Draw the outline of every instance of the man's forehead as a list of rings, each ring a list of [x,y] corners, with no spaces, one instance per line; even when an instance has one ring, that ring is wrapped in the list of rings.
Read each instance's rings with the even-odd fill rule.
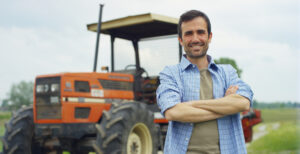
[[[192,20],[182,22],[181,26],[182,30],[186,29],[187,27],[188,29],[197,27],[197,29],[205,29],[206,31],[207,27],[207,24],[204,18],[202,17],[195,17],[197,18],[193,18]]]

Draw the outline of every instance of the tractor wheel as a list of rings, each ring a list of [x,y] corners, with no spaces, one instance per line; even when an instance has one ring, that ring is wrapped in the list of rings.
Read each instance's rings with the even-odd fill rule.
[[[6,154],[38,154],[42,153],[41,149],[38,145],[34,143],[34,129],[33,116],[33,112],[32,107],[21,108],[16,114],[14,114],[9,122],[5,124],[6,131],[3,138],[2,137],[3,149],[3,153]]]
[[[107,153],[116,154],[157,154],[158,144],[157,127],[155,127],[153,113],[147,109],[145,104],[136,102],[128,102],[130,103],[113,104],[110,111],[103,111],[103,115],[102,119],[100,123],[96,125],[97,131],[97,138],[96,142],[93,146],[95,150],[98,154],[109,154]]]

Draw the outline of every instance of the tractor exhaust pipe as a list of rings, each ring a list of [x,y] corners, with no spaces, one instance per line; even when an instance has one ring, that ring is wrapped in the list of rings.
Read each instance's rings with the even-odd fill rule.
[[[99,19],[98,18],[97,33],[96,47],[95,52],[94,67],[93,72],[96,72],[97,66],[98,53],[99,45],[99,40],[101,31],[102,17],[102,9],[104,5],[102,4],[100,4]]]

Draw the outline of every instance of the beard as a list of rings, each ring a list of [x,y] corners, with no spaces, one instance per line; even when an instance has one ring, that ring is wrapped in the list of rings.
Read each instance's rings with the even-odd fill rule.
[[[207,52],[209,47],[208,42],[202,43],[204,42],[197,42],[193,43],[190,43],[184,46],[185,51],[187,56],[190,58],[194,59],[198,59],[206,56]],[[197,50],[193,50],[193,47],[196,46],[202,47],[202,48]]]

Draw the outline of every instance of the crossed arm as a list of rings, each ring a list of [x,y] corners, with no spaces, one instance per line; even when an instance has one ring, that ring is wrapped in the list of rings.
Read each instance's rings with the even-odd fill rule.
[[[170,108],[165,111],[165,115],[166,119],[171,121],[192,122],[200,122],[207,121],[219,118],[228,115],[244,111],[249,109],[250,105],[250,101],[246,98],[237,94],[236,93],[236,92],[238,88],[237,86],[230,86],[226,91],[225,96],[219,99],[201,100],[186,102],[181,103],[177,104],[171,108]]]

